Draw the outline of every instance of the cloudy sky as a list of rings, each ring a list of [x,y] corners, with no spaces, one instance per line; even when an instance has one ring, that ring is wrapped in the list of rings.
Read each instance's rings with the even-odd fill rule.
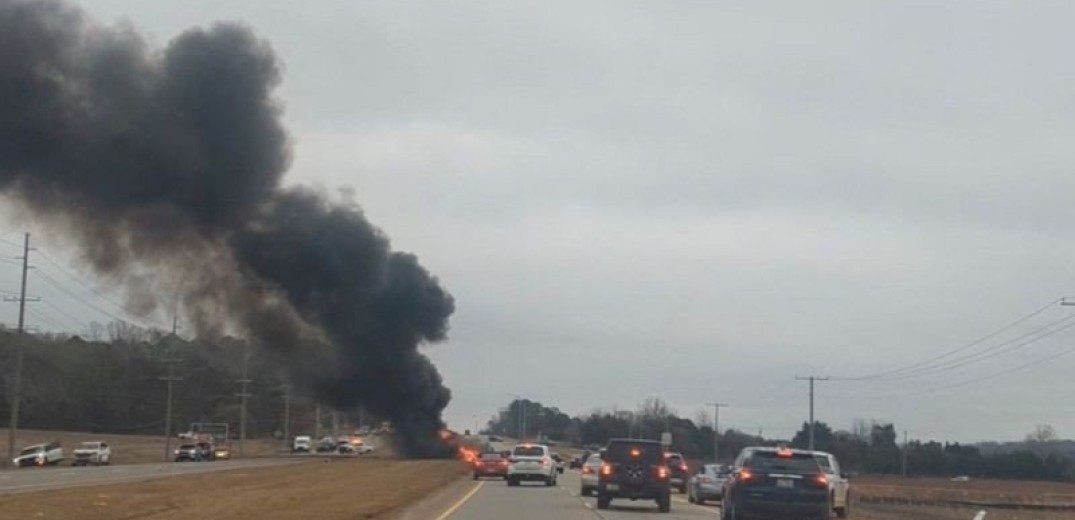
[[[722,412],[722,426],[789,437],[807,416],[806,375],[853,378],[917,367],[880,378],[824,382],[818,386],[818,419],[845,429],[857,418],[893,421],[913,437],[968,441],[1020,438],[1040,423],[1053,424],[1062,436],[1075,437],[1075,418],[1070,413],[1075,331],[1062,330],[1075,308],[1046,304],[1075,294],[1075,175],[1075,68],[1068,66],[1075,6],[1068,2],[767,2],[659,1],[485,2],[189,0],[81,0],[99,23],[130,23],[162,47],[185,27],[240,20],[271,42],[287,68],[280,94],[296,157],[287,182],[349,190],[399,249],[415,252],[456,296],[450,341],[426,348],[455,394],[445,418],[460,430],[488,417],[518,394],[577,414],[596,408],[633,408],[647,396],[660,396],[689,417],[713,400],[732,404]],[[45,285],[30,324],[47,331],[108,319],[101,311]],[[10,259],[24,229],[47,236],[30,221],[4,225],[0,252]],[[0,290],[17,289],[18,268],[0,262]],[[40,246],[71,272],[62,242]],[[0,322],[14,322],[14,305],[0,309]]]

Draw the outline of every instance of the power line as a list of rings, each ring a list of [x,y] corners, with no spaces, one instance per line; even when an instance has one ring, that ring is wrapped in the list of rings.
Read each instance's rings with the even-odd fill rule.
[[[1013,339],[986,349],[975,354],[966,356],[946,363],[923,369],[919,371],[890,377],[888,380],[898,380],[926,376],[957,369],[993,358],[1034,344],[1041,340],[1075,327],[1075,321],[1061,327],[1042,333],[1041,332],[1057,324],[1075,319],[1075,316],[1071,316],[1025,334]],[[1031,339],[1019,343],[1015,342],[1031,336]]]
[[[1010,340],[988,348],[980,352],[970,354],[942,363],[937,362],[974,347],[1002,334],[1027,321],[1039,315],[1048,309],[1063,301],[1063,299],[1056,299],[1026,315],[988,334],[954,349],[928,359],[915,363],[883,372],[857,377],[839,377],[833,379],[847,381],[879,380],[886,379],[892,380],[913,377],[909,374],[922,374],[933,373],[940,368],[957,368],[977,361],[973,359],[985,353],[995,350],[1047,329],[1053,326],[1075,318],[1075,315],[1057,320]],[[974,360],[967,363],[961,363],[967,360]]]
[[[138,323],[142,320],[129,318],[121,317],[98,306],[65,287],[58,281],[43,271],[39,270],[37,272],[41,275],[41,279],[56,289],[87,306],[95,310],[99,313],[112,319],[117,321]],[[140,323],[144,326],[147,326],[145,321]],[[148,324],[151,328],[154,324]]]
[[[928,394],[943,390],[967,386],[984,381],[997,378],[1057,359],[1070,354],[1075,353],[1075,346],[1047,356],[1013,367],[982,376],[958,382],[900,394],[889,394],[865,397],[862,398],[873,400],[880,400],[897,399]]]
[[[102,300],[108,303],[125,314],[130,314],[124,305],[112,299],[108,296],[84,281],[78,276],[72,273],[51,257],[43,252],[40,252],[41,256],[49,263],[56,268],[68,278]],[[150,320],[154,326],[160,327],[163,325],[154,320]]]

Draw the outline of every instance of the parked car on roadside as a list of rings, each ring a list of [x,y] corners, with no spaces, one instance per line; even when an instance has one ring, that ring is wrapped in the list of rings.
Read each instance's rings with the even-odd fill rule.
[[[23,448],[16,457],[12,459],[13,464],[17,467],[55,465],[60,463],[64,458],[63,448],[59,441],[55,441],[48,443],[31,445]]]
[[[112,454],[111,449],[108,443],[100,441],[90,441],[81,443],[78,447],[73,450],[73,459],[72,466],[101,465],[106,465],[110,464]]]
[[[183,444],[174,450],[175,462],[197,462],[202,460],[201,450],[194,444]]]
[[[300,436],[296,436],[293,441],[291,451],[295,453],[308,453],[312,451],[312,439],[310,436],[302,435]]]

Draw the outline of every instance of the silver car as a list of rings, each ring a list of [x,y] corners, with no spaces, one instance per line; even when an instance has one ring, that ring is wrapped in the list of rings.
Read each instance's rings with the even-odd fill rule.
[[[580,496],[592,496],[598,487],[599,473],[604,463],[599,454],[592,454],[584,462],[581,471],[580,479],[581,483],[580,492]]]
[[[687,493],[688,497],[688,501],[692,503],[703,504],[708,500],[718,501],[722,499],[723,487],[725,480],[730,476],[730,470],[727,466],[716,464],[705,464],[700,468],[698,473],[692,476],[689,481]]]

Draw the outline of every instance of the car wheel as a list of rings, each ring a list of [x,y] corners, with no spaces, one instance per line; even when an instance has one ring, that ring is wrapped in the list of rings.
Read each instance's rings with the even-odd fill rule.
[[[478,474],[476,473],[474,473],[472,479],[474,480],[478,480],[479,478]]]
[[[608,509],[612,498],[608,496],[607,493],[603,493],[598,489],[597,496],[597,508],[601,510]]]
[[[705,501],[706,500],[702,497],[700,496],[695,498],[695,503],[700,505],[704,505]]]
[[[844,506],[840,508],[834,508],[836,514],[839,519],[848,518],[849,514],[850,502],[850,493],[848,493],[845,499]]]
[[[509,477],[507,479],[507,485],[510,486],[515,487],[513,486],[518,486],[519,482],[517,481],[519,480]]]
[[[684,484],[678,488],[679,493],[682,494],[686,494],[687,492],[687,486]]]
[[[580,490],[580,496],[587,497],[591,496],[591,491],[589,488],[585,487],[581,487]]]
[[[671,500],[670,493],[665,493],[658,496],[657,501],[659,512],[664,513],[670,513]]]

